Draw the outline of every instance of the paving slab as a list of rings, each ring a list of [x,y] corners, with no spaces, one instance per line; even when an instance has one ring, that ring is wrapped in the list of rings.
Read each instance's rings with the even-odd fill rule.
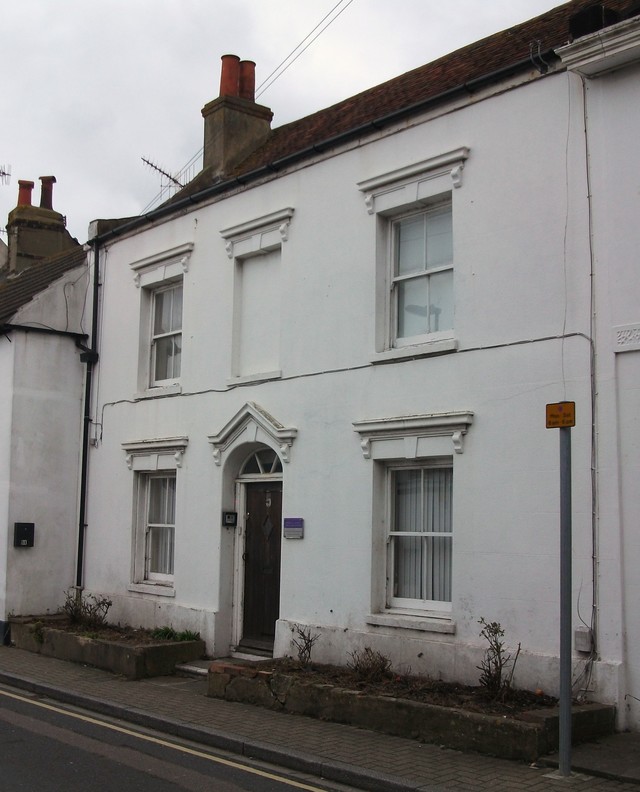
[[[576,775],[569,779],[553,777],[551,768],[540,762],[533,765],[460,752],[357,728],[205,697],[206,681],[175,676],[131,681],[102,670],[45,657],[11,647],[0,647],[0,682],[73,705],[244,756],[263,759],[286,768],[305,771],[323,778],[375,792],[458,790],[497,792],[580,789],[598,792],[637,792],[640,779],[637,736],[620,735],[574,749]],[[616,766],[620,772],[609,774]]]

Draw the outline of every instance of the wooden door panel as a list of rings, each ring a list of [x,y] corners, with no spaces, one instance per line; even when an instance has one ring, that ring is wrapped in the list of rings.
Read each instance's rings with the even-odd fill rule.
[[[252,641],[257,644],[272,643],[275,635],[275,624],[279,616],[282,486],[280,482],[246,484],[245,553],[244,557],[245,565],[243,627],[242,642],[246,644]]]

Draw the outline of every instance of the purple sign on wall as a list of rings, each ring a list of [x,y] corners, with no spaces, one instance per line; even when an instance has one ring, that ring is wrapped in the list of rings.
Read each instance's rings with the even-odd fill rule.
[[[304,519],[297,517],[285,517],[283,521],[283,534],[285,539],[302,539],[304,534]]]

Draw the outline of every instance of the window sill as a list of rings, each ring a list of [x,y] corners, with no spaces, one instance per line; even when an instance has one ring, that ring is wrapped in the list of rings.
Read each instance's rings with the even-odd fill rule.
[[[456,624],[448,617],[420,616],[415,614],[388,613],[371,614],[366,618],[367,623],[371,625],[415,630],[425,632],[432,632],[446,634],[455,634],[456,630]]]
[[[153,386],[143,391],[138,392],[134,395],[135,400],[141,400],[180,394],[182,391],[182,386],[178,383],[162,386]]]
[[[241,385],[246,384],[272,380],[278,379],[282,377],[282,370],[275,370],[277,371],[266,372],[240,376],[228,378],[226,382],[227,386]]]
[[[145,583],[132,583],[127,586],[127,590],[134,593],[149,594],[164,597],[175,597],[175,589],[172,585],[160,584],[155,584],[151,582],[147,582]]]
[[[372,364],[381,364],[404,360],[408,360],[430,356],[434,356],[451,353],[457,351],[457,340],[454,338],[447,338],[438,340],[395,348],[391,349],[375,354],[371,361]]]

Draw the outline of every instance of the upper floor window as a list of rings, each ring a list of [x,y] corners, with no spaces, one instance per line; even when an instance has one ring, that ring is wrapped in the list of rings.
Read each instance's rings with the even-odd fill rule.
[[[138,389],[137,398],[155,395],[160,387],[164,393],[179,392],[182,371],[183,321],[183,292],[184,276],[188,272],[193,243],[186,243],[130,263],[136,285],[140,290],[139,359],[137,383]]]
[[[454,351],[458,347],[454,332],[454,216],[457,190],[463,185],[463,169],[470,152],[467,147],[459,148],[373,177],[358,183],[368,212],[376,217],[375,355],[371,362],[378,362]]]
[[[438,207],[392,221],[392,248],[393,270],[390,280],[391,296],[392,334],[398,346],[408,342],[415,343],[416,338],[453,329],[453,239],[451,202]]]
[[[153,293],[153,325],[151,341],[151,384],[160,384],[170,381],[174,381],[180,377],[182,342],[182,302],[183,288],[181,282],[158,290]]]

